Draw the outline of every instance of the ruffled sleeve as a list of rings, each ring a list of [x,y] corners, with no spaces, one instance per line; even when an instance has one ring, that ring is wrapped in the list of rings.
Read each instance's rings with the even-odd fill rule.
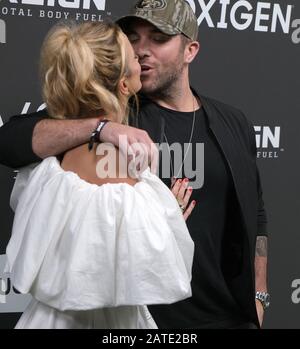
[[[56,158],[50,157],[44,161],[31,172],[26,186],[18,199],[11,239],[7,248],[8,268],[15,288],[24,293],[30,292],[36,299],[60,310],[84,310],[125,305],[164,304],[172,303],[191,296],[190,281],[194,246],[177,203],[169,189],[148,169],[140,176],[138,183],[134,187],[123,183],[98,186],[87,183],[72,172],[66,172],[60,166]]]

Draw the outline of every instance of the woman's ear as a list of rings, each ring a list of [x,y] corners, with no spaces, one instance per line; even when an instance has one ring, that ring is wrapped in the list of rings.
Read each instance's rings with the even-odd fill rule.
[[[125,96],[130,96],[130,92],[128,84],[128,79],[127,81],[126,77],[123,77],[119,82],[119,89],[120,93],[124,95]]]

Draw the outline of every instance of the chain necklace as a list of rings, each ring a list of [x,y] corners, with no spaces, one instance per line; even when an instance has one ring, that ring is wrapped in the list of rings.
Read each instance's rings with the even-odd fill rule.
[[[195,103],[195,98],[193,95],[193,112],[194,110],[193,118],[192,127],[189,140],[188,147],[184,155],[184,158],[182,162],[179,170],[176,176],[175,175],[175,169],[174,169],[171,157],[171,152],[169,143],[166,135],[164,131],[164,138],[167,144],[169,152],[170,158],[171,170],[172,172],[171,177],[179,178],[178,177],[178,176],[181,172],[182,169],[190,147],[192,138],[194,133],[195,119],[196,114]]]

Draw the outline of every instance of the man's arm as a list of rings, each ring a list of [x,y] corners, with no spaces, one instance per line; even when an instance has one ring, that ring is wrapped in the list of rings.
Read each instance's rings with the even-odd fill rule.
[[[263,197],[263,193],[259,171],[256,164],[257,190],[258,200],[257,223],[257,236],[256,241],[255,260],[254,264],[255,270],[255,292],[268,292],[267,277],[267,266],[268,244],[268,238],[267,217]],[[256,307],[260,325],[262,325],[263,321],[264,313],[264,309],[261,302],[256,299]],[[253,125],[250,125],[251,130],[252,142],[252,149],[255,163],[256,163],[257,153],[254,131]]]
[[[248,132],[251,156],[253,160],[253,165],[256,166],[257,190],[257,196],[258,200],[257,205],[257,234],[256,238],[255,259],[254,263],[255,277],[255,292],[267,292],[267,270],[268,238],[267,217],[263,197],[263,193],[260,176],[256,161],[257,159],[257,155],[256,140],[255,136],[254,127],[250,121],[246,117],[245,119],[248,124]],[[261,302],[256,299],[256,307],[260,325],[262,325],[264,313],[264,310]]]
[[[258,224],[257,228],[258,234],[256,239],[255,262],[255,292],[267,292],[267,255],[268,241],[267,234],[268,236],[267,227],[267,219],[265,210],[264,205],[260,176],[257,168],[257,183],[258,201],[258,205],[257,220]],[[264,312],[263,306],[260,301],[256,299],[256,307],[259,320],[261,326],[263,322]]]
[[[0,163],[9,167],[17,168],[38,162],[47,157],[57,155],[77,146],[88,142],[92,132],[96,127],[99,120],[95,118],[91,119],[62,120],[52,119],[48,118],[46,110],[26,116],[16,116],[0,128]],[[157,148],[153,146],[153,142],[145,131],[113,122],[109,122],[103,129],[100,141],[109,142],[120,148],[125,154],[129,145],[136,143],[141,143],[145,144],[149,162],[153,162],[157,161]],[[125,144],[119,144],[119,135],[127,135]]]
[[[75,147],[88,142],[92,132],[97,126],[99,122],[99,118],[97,119],[63,120],[45,119],[37,123],[33,131],[32,140],[32,148],[34,153],[40,158],[45,158],[49,156],[57,155]],[[146,161],[152,165],[153,172],[156,172],[156,168],[158,159],[158,152],[147,132],[133,127],[113,122],[109,122],[104,127],[101,132],[99,141],[103,142],[110,143],[119,148],[122,153],[127,156],[133,153],[136,155],[144,151]],[[144,147],[135,147],[132,145],[142,143]],[[120,143],[120,136],[125,136]]]
[[[267,248],[268,240],[266,236],[257,236],[256,243],[255,260],[256,290],[257,291],[267,292]]]
[[[35,125],[32,135],[32,152],[42,159],[47,157],[57,155],[62,153],[77,146],[88,142],[92,132],[97,126],[99,119],[91,118],[86,119],[68,120],[46,119],[42,120]]]
[[[255,261],[255,284],[256,292],[267,292],[267,236],[257,236],[256,242]],[[261,325],[262,325],[264,314],[264,310],[262,305],[260,301],[256,299],[256,306],[258,317]]]
[[[60,154],[67,150],[86,142],[87,142],[98,121],[97,119],[60,120],[50,119],[45,110],[25,116],[23,115],[13,117],[0,128],[0,163],[13,168],[17,168],[28,165],[35,162],[38,162],[47,157]]]
[[[33,129],[38,122],[47,116],[47,112],[39,112],[37,113],[31,114],[26,117],[22,115],[14,116],[0,128],[0,163],[9,167],[16,168],[40,161],[37,155],[32,152],[32,133]]]

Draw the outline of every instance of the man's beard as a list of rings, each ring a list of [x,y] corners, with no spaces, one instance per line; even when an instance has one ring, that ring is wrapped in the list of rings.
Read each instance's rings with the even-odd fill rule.
[[[145,87],[145,89],[143,85],[141,92],[147,96],[152,99],[162,99],[167,98],[174,97],[174,90],[176,90],[176,85],[177,81],[181,78],[182,72],[184,67],[182,63],[175,64],[176,70],[169,70],[163,74],[158,73],[153,82],[149,87]]]

